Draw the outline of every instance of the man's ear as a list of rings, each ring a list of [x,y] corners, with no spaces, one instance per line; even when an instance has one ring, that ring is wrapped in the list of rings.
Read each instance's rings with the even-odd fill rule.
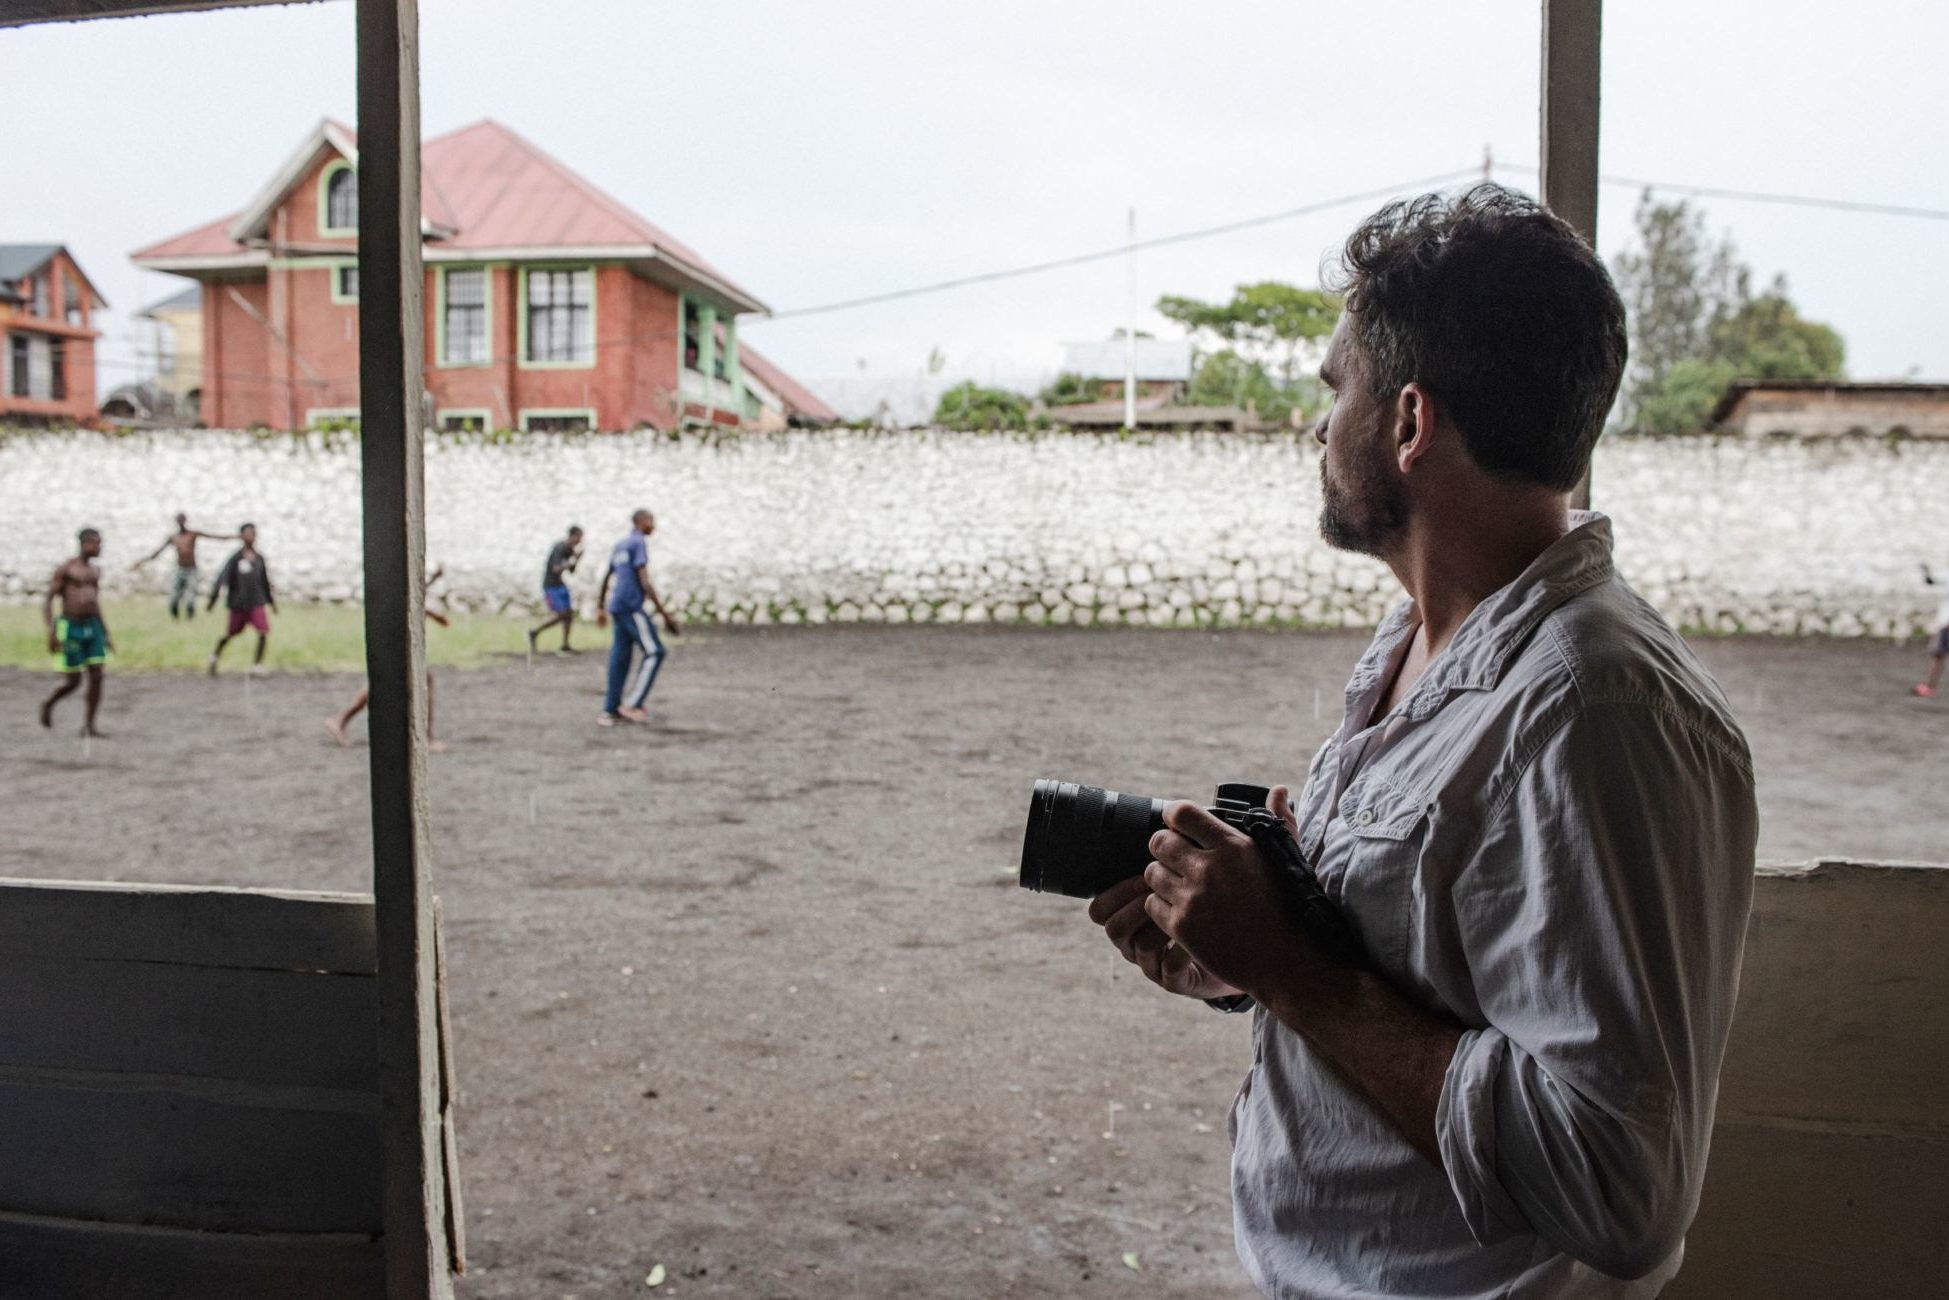
[[[1437,417],[1435,401],[1431,392],[1419,383],[1410,383],[1400,390],[1396,398],[1394,416],[1394,437],[1397,466],[1405,474],[1421,459],[1432,450],[1437,436]]]

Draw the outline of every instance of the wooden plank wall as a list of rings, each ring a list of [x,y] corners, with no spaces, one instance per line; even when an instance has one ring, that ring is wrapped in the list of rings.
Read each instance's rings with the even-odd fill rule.
[[[269,1296],[345,1300],[384,1295],[375,910],[369,896],[0,880],[0,1295],[12,1300],[80,1296],[205,1298]],[[451,1080],[442,1090],[444,1128],[451,1133]],[[457,1214],[448,1226],[453,1260],[459,1259]],[[449,1138],[446,1179],[456,1186]]]

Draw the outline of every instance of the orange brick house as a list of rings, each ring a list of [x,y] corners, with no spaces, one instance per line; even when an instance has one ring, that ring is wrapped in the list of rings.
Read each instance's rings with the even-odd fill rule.
[[[100,332],[91,326],[93,310],[107,306],[64,246],[56,244],[0,244],[0,421],[42,423],[92,423],[97,413],[94,347]]]
[[[539,430],[673,428],[689,423],[741,427],[754,422],[756,386],[746,385],[737,316],[768,308],[690,249],[504,126],[484,121],[425,141],[422,156],[426,377],[436,427]],[[136,265],[189,277],[202,284],[202,419],[209,426],[299,428],[358,415],[357,143],[349,129],[328,120],[315,129],[244,210],[134,253]],[[788,384],[798,400],[785,423],[825,423],[838,416],[799,385]],[[779,384],[761,390],[774,401]]]

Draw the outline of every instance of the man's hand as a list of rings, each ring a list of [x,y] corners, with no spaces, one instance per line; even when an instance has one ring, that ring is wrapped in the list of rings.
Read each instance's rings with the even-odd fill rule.
[[[1124,957],[1140,968],[1148,979],[1170,992],[1200,1000],[1234,996],[1241,991],[1214,977],[1195,962],[1184,948],[1176,944],[1154,923],[1145,909],[1151,890],[1140,875],[1118,883],[1093,899],[1088,910],[1091,920],[1104,927],[1107,935]]]
[[[595,617],[596,626],[600,629],[608,627],[609,617],[605,607],[599,605]]]
[[[1164,809],[1166,828],[1154,834],[1149,845],[1155,858],[1141,877],[1149,892],[1142,904],[1150,921],[1208,975],[1264,1001],[1264,992],[1290,986],[1296,967],[1324,961],[1289,911],[1285,891],[1249,836],[1194,804],[1179,801]],[[1272,809],[1291,824],[1290,803],[1283,787],[1274,794]]]
[[[682,629],[677,619],[666,611],[663,611],[663,619],[667,630],[673,637],[682,635]]]
[[[48,653],[57,655],[62,649],[61,639],[55,630],[50,627],[47,637]]]

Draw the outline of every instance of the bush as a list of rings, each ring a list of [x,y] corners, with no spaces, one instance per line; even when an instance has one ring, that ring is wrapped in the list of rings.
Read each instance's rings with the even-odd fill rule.
[[[1063,372],[1049,385],[1040,392],[1039,397],[1044,404],[1053,407],[1091,403],[1100,399],[1100,384],[1074,372]]]
[[[967,381],[942,393],[935,410],[933,422],[945,428],[957,430],[1021,430],[1028,426],[1028,403],[1021,395],[1002,389],[982,387],[973,381]]]

